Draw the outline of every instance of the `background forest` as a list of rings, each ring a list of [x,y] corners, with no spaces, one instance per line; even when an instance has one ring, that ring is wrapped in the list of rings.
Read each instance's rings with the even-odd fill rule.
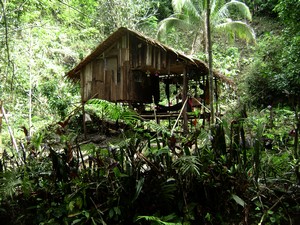
[[[185,53],[206,61],[208,50],[205,25],[206,1],[194,0],[0,0],[0,107],[0,219],[3,224],[219,224],[297,224],[300,220],[300,206],[299,134],[300,122],[299,106],[300,100],[300,0],[257,0],[235,1],[211,0],[211,32],[213,67],[236,83],[233,87],[222,86],[218,91],[221,95],[217,103],[223,116],[217,125],[211,127],[195,125],[187,135],[173,134],[167,124],[141,120],[135,112],[125,107],[98,100],[88,102],[85,106],[93,122],[87,124],[88,139],[84,133],[79,85],[66,79],[65,74],[77,65],[83,58],[109,35],[121,26],[131,28]],[[123,129],[111,129],[117,125]]]

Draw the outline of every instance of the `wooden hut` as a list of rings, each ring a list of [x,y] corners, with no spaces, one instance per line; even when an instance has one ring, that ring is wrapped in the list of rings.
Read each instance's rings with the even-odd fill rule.
[[[160,97],[160,84],[164,83],[165,85],[172,84],[182,87],[182,101],[186,100],[189,80],[195,80],[199,83],[199,87],[204,88],[208,71],[208,66],[202,61],[183,54],[165,45],[138,32],[125,28],[121,27],[105,40],[73,69],[67,73],[67,77],[75,81],[80,81],[81,89],[81,97],[83,103],[92,98],[97,98],[113,102],[125,102],[129,104],[145,104],[154,102],[159,105]],[[213,77],[229,82],[226,78],[215,72]]]

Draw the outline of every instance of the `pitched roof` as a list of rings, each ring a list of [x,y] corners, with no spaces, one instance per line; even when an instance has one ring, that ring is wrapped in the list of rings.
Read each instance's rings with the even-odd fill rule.
[[[82,68],[90,62],[96,57],[102,53],[117,41],[125,34],[129,33],[135,36],[145,42],[149,43],[154,46],[161,48],[167,52],[175,53],[179,59],[180,58],[192,64],[194,64],[198,67],[204,70],[208,71],[208,67],[206,63],[201,60],[188,56],[174,49],[163,44],[158,41],[144,35],[138,32],[121,26],[118,30],[113,33],[93,50],[90,54],[83,59],[76,67],[69,71],[66,75],[69,78],[73,80],[80,80],[78,73]],[[214,70],[214,76],[219,78],[223,81],[229,84],[233,84],[233,81],[232,81],[220,73]]]

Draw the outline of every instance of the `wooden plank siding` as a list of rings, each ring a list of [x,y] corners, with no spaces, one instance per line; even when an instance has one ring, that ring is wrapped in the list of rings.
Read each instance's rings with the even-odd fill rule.
[[[92,68],[91,64],[87,64],[84,68],[83,73],[84,80],[83,87],[83,100],[85,101],[92,97]]]
[[[87,101],[90,97],[95,97],[113,102],[120,102],[124,101],[135,102],[148,103],[152,102],[151,82],[149,76],[151,74],[160,73],[162,69],[164,74],[169,74],[173,72],[166,68],[182,66],[183,65],[176,65],[176,55],[174,54],[167,53],[163,50],[146,43],[140,43],[134,46],[134,42],[139,41],[126,34],[116,43],[105,51],[95,59],[86,65],[82,71],[81,84],[83,88],[83,101]],[[130,47],[131,47],[136,51],[131,51]],[[173,61],[173,65],[169,63]]]

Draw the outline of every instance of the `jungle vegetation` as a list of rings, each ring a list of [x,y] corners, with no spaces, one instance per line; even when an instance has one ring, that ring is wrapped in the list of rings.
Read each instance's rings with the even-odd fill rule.
[[[0,0],[0,192],[0,220],[2,224],[78,225],[83,224],[187,224],[297,224],[300,220],[300,164],[299,160],[300,98],[300,0],[231,0],[70,0]],[[211,7],[211,39],[212,67],[234,81],[234,87],[221,86],[217,103],[222,116],[214,123],[193,123],[188,134],[182,135],[181,122],[172,131],[169,122],[158,124],[154,121],[144,121],[130,108],[95,99],[86,102],[85,107],[91,119],[84,127],[79,85],[66,79],[64,74],[75,66],[97,45],[120,26],[125,26],[160,40],[174,48],[208,62],[206,17],[208,1]]]

